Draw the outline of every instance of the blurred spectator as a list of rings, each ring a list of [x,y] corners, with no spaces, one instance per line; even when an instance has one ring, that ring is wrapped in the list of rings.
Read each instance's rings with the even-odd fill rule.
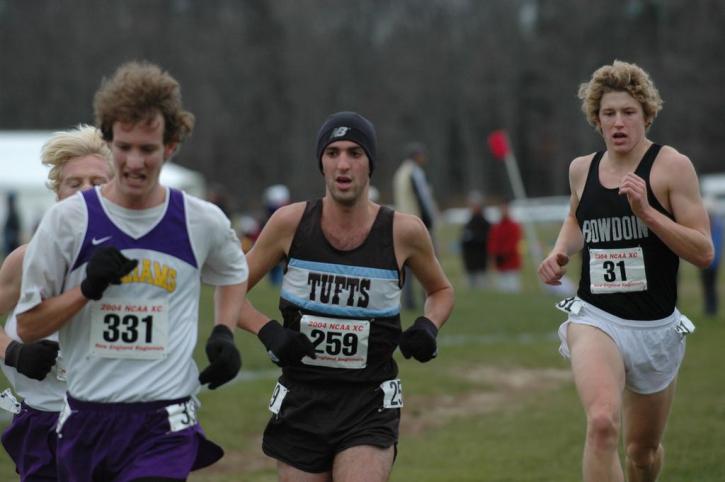
[[[16,194],[13,192],[8,192],[6,200],[6,215],[3,233],[3,244],[4,254],[7,255],[16,249],[20,244],[20,217],[16,203]]]
[[[425,148],[421,143],[411,143],[406,147],[405,158],[394,174],[393,183],[394,204],[396,210],[418,216],[426,226],[432,238],[434,230],[437,208],[423,168],[428,160]],[[409,268],[405,266],[405,282],[402,293],[402,307],[411,310],[416,309],[416,301],[413,289],[413,283]]]
[[[228,218],[230,215],[229,204],[226,189],[223,185],[218,183],[211,186],[207,193],[206,197],[208,201],[214,204],[221,209],[221,210]]]
[[[494,224],[491,228],[488,241],[488,252],[494,263],[497,272],[496,277],[496,286],[499,291],[511,293],[518,293],[521,289],[520,273],[522,266],[522,257],[520,251],[520,243],[522,239],[522,229],[519,223],[510,218],[508,202],[503,202],[500,206],[501,217],[498,223]]]
[[[263,228],[267,221],[277,209],[290,203],[290,193],[288,188],[282,184],[276,184],[265,189],[263,196],[265,211],[265,218],[261,227]],[[268,278],[271,283],[276,286],[281,285],[282,281],[284,267],[282,262],[269,271]]]
[[[718,309],[717,283],[718,267],[722,252],[723,234],[723,221],[721,217],[715,210],[714,200],[710,199],[705,199],[705,206],[709,214],[712,241],[714,250],[714,255],[713,260],[710,265],[701,271],[701,278],[703,287],[704,301],[704,311],[707,316],[716,316]]]
[[[461,235],[461,245],[462,259],[470,288],[480,288],[484,286],[486,274],[488,254],[487,244],[490,229],[490,225],[483,215],[482,206],[482,195],[477,191],[472,191],[468,197],[468,205],[470,212],[470,217],[464,226]]]
[[[433,232],[436,214],[436,205],[423,168],[428,162],[427,154],[424,146],[419,143],[411,143],[406,148],[406,157],[394,174],[393,187],[395,209],[401,212],[413,214],[422,219],[429,232]]]
[[[469,286],[472,288],[483,288],[486,284],[486,269],[488,265],[488,233],[491,228],[491,224],[483,216],[483,208],[482,203],[483,199],[478,191],[471,191],[468,196],[468,206],[471,212],[471,216],[463,227],[461,234],[461,252],[463,259],[463,267],[465,268]]]
[[[261,231],[260,225],[253,215],[242,215],[239,219],[239,233],[238,233],[242,246],[242,248],[245,253],[249,252]]]

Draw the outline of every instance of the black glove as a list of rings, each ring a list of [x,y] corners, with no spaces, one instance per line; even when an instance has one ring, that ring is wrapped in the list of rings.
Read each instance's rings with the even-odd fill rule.
[[[203,370],[199,376],[199,380],[201,384],[209,383],[209,389],[215,389],[231,380],[236,376],[240,369],[242,364],[240,353],[233,340],[233,333],[226,325],[216,325],[208,339],[205,349],[210,365]]]
[[[26,344],[15,341],[11,341],[6,350],[5,355],[5,364],[11,367],[15,367],[18,372],[28,377],[39,381],[44,379],[55,363],[59,349],[59,345],[56,341],[43,340],[35,343]]]
[[[436,338],[438,329],[433,322],[424,316],[419,316],[410,327],[401,334],[399,346],[401,352],[406,359],[413,357],[420,362],[427,362],[437,356],[437,347]]]
[[[120,284],[121,278],[134,269],[138,265],[138,260],[126,258],[118,249],[112,246],[105,246],[99,248],[94,251],[86,267],[86,277],[81,284],[81,290],[83,295],[87,298],[93,300],[100,300],[106,288],[111,284]]]
[[[311,341],[302,333],[283,327],[280,323],[275,320],[269,320],[259,331],[257,336],[267,349],[268,354],[274,363],[281,367],[283,367],[297,363],[305,356],[312,358],[316,358],[315,349]]]

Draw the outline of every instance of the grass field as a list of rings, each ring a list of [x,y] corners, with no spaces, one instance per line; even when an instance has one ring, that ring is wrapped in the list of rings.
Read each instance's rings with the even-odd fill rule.
[[[398,357],[405,395],[399,452],[391,480],[396,482],[471,481],[512,482],[574,482],[580,479],[580,460],[585,424],[566,361],[558,355],[555,333],[563,314],[552,306],[559,299],[541,292],[530,263],[526,265],[524,294],[503,295],[488,291],[472,291],[465,287],[460,265],[452,247],[456,231],[446,230],[440,243],[443,266],[457,289],[455,312],[440,334],[439,358],[425,365]],[[725,482],[725,352],[725,316],[708,320],[701,315],[701,292],[696,270],[685,262],[681,266],[679,307],[697,324],[697,332],[688,339],[688,352],[680,375],[678,391],[665,440],[667,458],[660,481],[673,482]],[[268,417],[267,404],[278,372],[255,337],[240,331],[236,338],[245,362],[239,380],[218,390],[201,392],[202,405],[200,416],[207,435],[225,448],[226,456],[217,464],[194,474],[190,480],[198,482],[247,481],[276,481],[274,462],[260,453],[261,434]],[[249,296],[259,308],[276,315],[277,292],[263,282]],[[201,314],[200,340],[205,340],[210,330],[211,290],[205,290]],[[8,455],[0,454],[0,481],[17,480]],[[202,342],[195,353],[202,367],[205,363]],[[409,324],[418,313],[405,312],[404,325]]]

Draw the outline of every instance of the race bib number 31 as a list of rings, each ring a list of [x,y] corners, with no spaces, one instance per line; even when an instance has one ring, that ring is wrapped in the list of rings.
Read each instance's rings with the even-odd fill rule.
[[[647,282],[643,252],[641,247],[619,249],[589,249],[590,258],[589,263],[590,270],[591,292],[599,294],[607,293],[646,291],[647,287]]]
[[[363,320],[336,319],[318,316],[304,315],[300,322],[300,331],[310,339],[315,348],[316,358],[303,357],[302,363],[310,365],[352,369],[360,369],[365,368],[367,363],[368,343],[370,331],[370,321]]]
[[[154,359],[164,358],[167,354],[168,326],[168,303],[160,301],[144,301],[121,299],[104,299],[93,304],[91,311],[92,315],[90,341],[90,351],[92,355],[109,358]]]

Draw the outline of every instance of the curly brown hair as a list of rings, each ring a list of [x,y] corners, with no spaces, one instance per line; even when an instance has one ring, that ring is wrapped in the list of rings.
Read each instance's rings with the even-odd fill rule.
[[[95,121],[105,140],[110,142],[113,138],[113,126],[114,122],[133,123],[150,120],[160,112],[165,121],[164,136],[164,144],[181,143],[190,135],[194,125],[194,115],[183,109],[179,84],[170,74],[154,64],[145,61],[139,62],[133,61],[121,65],[110,79],[104,78],[94,97],[94,107]]]
[[[581,109],[585,114],[588,122],[601,133],[598,123],[598,116],[603,95],[610,92],[627,92],[642,105],[646,129],[650,128],[662,106],[663,102],[658,91],[648,73],[636,64],[615,60],[612,65],[605,65],[596,70],[589,81],[579,85],[578,96],[581,101]]]

